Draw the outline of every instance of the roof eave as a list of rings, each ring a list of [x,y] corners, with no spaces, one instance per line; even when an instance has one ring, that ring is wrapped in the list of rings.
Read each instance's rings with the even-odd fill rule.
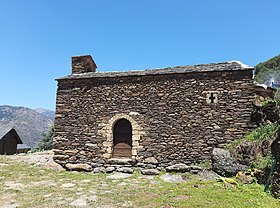
[[[141,74],[140,75],[141,71],[137,71],[121,72],[110,72],[94,73],[93,75],[89,75],[89,73],[87,73],[80,75],[70,75],[63,77],[62,77],[55,79],[56,81],[65,80],[85,79],[100,78],[110,78],[119,77],[123,77],[146,76],[155,76],[162,75],[181,74],[201,73],[227,72],[238,71],[253,71],[254,69],[254,67],[249,67],[247,68],[241,68],[234,70],[215,70],[195,71],[190,71],[178,72],[174,72],[154,73],[149,73]],[[136,73],[139,72],[139,74]]]

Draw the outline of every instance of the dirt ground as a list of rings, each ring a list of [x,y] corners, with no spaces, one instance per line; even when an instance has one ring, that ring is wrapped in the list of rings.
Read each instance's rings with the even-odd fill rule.
[[[160,175],[152,176],[142,175],[139,170],[132,174],[117,172],[109,174],[100,173],[96,174],[89,172],[64,171],[62,167],[53,161],[53,151],[46,151],[29,154],[23,154],[8,156],[0,156],[0,208],[13,208],[48,207],[46,208],[83,207],[114,208],[125,207],[143,207],[147,208],[158,207],[164,208],[169,207],[211,207],[220,208],[225,207],[229,204],[238,204],[234,207],[263,207],[268,203],[270,208],[278,207],[279,203],[269,195],[263,194],[263,188],[258,185],[244,186],[235,189],[231,189],[215,182],[216,174],[205,169],[197,174],[174,174],[162,172]],[[244,198],[244,200],[235,201],[236,197]]]
[[[8,158],[25,162],[29,164],[35,165],[38,166],[49,169],[56,170],[62,170],[63,168],[58,164],[53,161],[53,156],[54,154],[52,150],[49,151],[37,152],[29,154],[23,154],[13,155],[7,156]]]

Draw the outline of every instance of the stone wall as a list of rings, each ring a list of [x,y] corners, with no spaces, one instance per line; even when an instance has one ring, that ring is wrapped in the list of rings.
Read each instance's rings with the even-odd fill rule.
[[[229,142],[244,135],[250,128],[250,116],[254,97],[253,93],[252,70],[237,71],[198,72],[136,76],[101,77],[62,79],[58,80],[57,101],[55,125],[55,161],[65,166],[66,163],[87,163],[94,167],[110,162],[113,138],[112,131],[115,122],[123,117],[131,122],[133,131],[132,139],[133,143],[132,156],[133,164],[143,163],[151,158],[155,160],[163,167],[177,163],[189,164],[199,162],[210,158],[213,147],[222,147]],[[212,102],[208,100],[211,95],[216,98]]]

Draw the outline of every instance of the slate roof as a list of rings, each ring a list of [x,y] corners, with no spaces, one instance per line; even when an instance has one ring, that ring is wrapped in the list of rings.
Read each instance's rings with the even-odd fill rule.
[[[2,128],[1,126],[0,133],[0,140],[10,131],[14,128],[11,126],[9,127]]]
[[[207,72],[228,71],[238,71],[253,70],[254,68],[246,65],[241,62],[237,61],[228,61],[230,62],[213,63],[209,64],[205,64],[190,66],[180,66],[172,67],[157,69],[150,69],[139,71],[135,71],[113,72],[91,72],[79,74],[74,74],[67,76],[59,78],[56,80],[71,79],[88,78],[117,77],[138,76],[152,75],[173,74],[189,73],[200,72]]]

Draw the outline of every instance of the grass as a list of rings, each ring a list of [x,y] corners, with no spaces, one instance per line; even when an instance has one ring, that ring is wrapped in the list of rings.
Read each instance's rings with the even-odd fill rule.
[[[263,192],[263,186],[257,184],[245,185],[240,185],[236,188],[226,187],[221,183],[214,181],[200,181],[194,178],[185,182],[177,183],[170,183],[162,181],[159,176],[149,177],[145,177],[137,172],[130,177],[125,179],[108,179],[106,174],[96,174],[80,172],[55,171],[38,167],[14,160],[12,160],[4,156],[0,156],[0,207],[6,205],[17,205],[22,208],[39,207],[41,208],[46,207],[50,208],[55,207],[71,207],[76,200],[83,199],[87,202],[87,207],[142,207],[149,208],[159,207],[166,208],[177,207],[192,208],[196,207],[219,208],[230,207],[234,208],[259,207],[265,207],[276,208],[280,207],[280,201]]]
[[[270,124],[265,124],[260,126],[247,134],[242,138],[236,139],[226,146],[227,149],[231,149],[244,142],[257,142],[259,143],[265,140],[270,140],[275,139],[277,135],[280,130],[280,125],[277,123],[268,123]]]
[[[275,138],[275,137],[280,129],[280,125],[277,123],[272,123],[270,124],[266,124],[259,127],[254,130],[245,136],[244,139],[246,141],[262,141],[266,139],[268,139]]]
[[[278,107],[280,106],[280,100],[279,93],[279,89],[277,89],[277,93],[276,94],[275,99],[268,99],[264,101],[261,103],[261,107],[266,107],[270,105],[274,105]]]
[[[280,130],[280,125],[277,123],[267,123],[269,124],[264,124],[255,129],[247,134],[243,137],[239,139],[237,139],[228,144],[226,147],[229,150],[235,150],[237,146],[243,143],[244,142],[249,142],[261,148],[262,142],[265,140],[273,140],[277,137],[278,133]],[[258,152],[258,154],[254,153],[255,158],[251,165],[250,163],[251,168],[261,169],[270,168],[273,158],[270,151],[269,151],[267,155],[263,156],[261,152]]]

